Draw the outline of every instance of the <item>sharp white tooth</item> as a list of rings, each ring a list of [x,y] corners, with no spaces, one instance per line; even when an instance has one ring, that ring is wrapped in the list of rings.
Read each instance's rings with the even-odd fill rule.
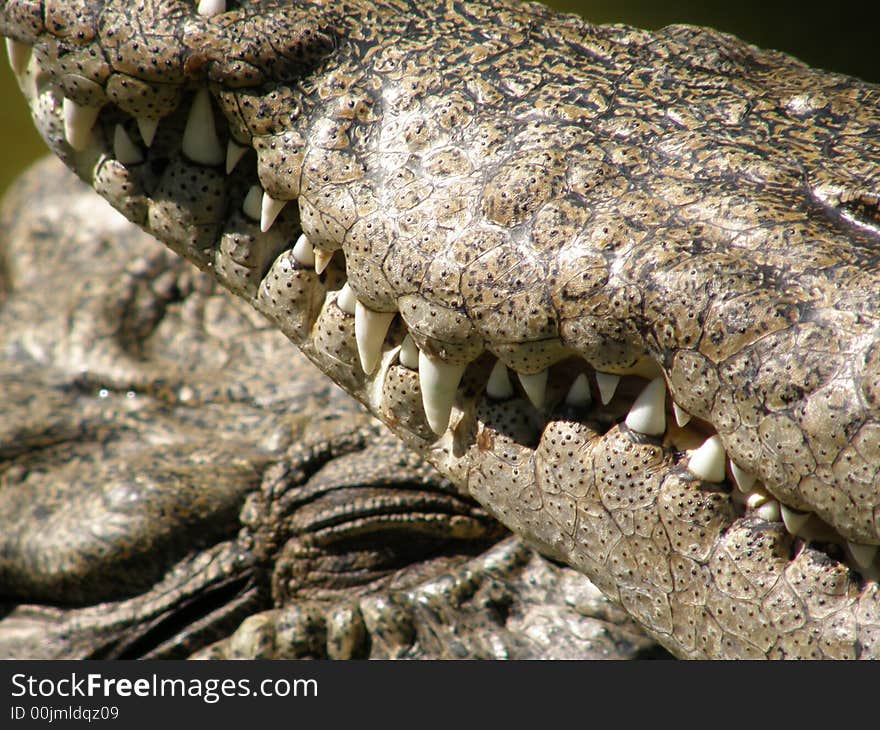
[[[323,273],[326,269],[333,257],[333,252],[329,252],[323,249],[314,246],[315,269],[318,274]]]
[[[451,364],[432,359],[420,350],[419,355],[419,375],[423,404],[427,421],[433,432],[439,435],[443,434],[447,429],[452,407],[459,384],[466,368],[465,364]]]
[[[739,490],[744,493],[749,493],[757,480],[756,476],[744,470],[731,460],[730,465],[731,472],[735,482]]]
[[[344,312],[350,315],[355,315],[356,309],[356,298],[348,283],[345,283],[341,290],[338,293],[336,301],[338,307]]]
[[[626,418],[626,425],[632,430],[643,434],[657,436],[664,435],[666,428],[666,412],[665,408],[666,394],[666,387],[665,380],[662,376],[654,379],[648,384],[634,402]]]
[[[565,399],[566,404],[573,407],[584,407],[588,405],[592,402],[592,398],[588,379],[586,375],[581,373],[572,384]]]
[[[199,0],[197,11],[198,14],[204,16],[213,16],[222,13],[226,11],[226,0]]]
[[[6,49],[10,65],[14,73],[19,76],[25,71],[30,57],[31,47],[27,44],[10,38],[6,38]]]
[[[142,163],[144,158],[141,151],[132,140],[122,125],[116,124],[114,131],[114,136],[113,145],[115,158],[123,165],[136,165]]]
[[[412,370],[417,370],[419,366],[419,351],[412,337],[408,333],[402,342],[399,354],[399,361],[402,366]]]
[[[596,371],[596,378],[600,395],[600,400],[603,405],[607,405],[613,397],[618,385],[620,381],[620,376],[613,374]]]
[[[94,107],[82,106],[70,99],[65,97],[63,101],[63,108],[65,136],[70,146],[77,151],[83,151],[88,145],[92,128],[97,118],[100,108]]]
[[[355,310],[355,333],[359,356],[362,368],[367,375],[371,374],[375,369],[381,356],[383,343],[396,312],[378,312],[371,310],[357,300]]]
[[[796,536],[800,534],[810,517],[810,512],[805,513],[794,510],[783,504],[780,504],[780,509],[781,517],[787,529],[791,534]]]
[[[726,455],[720,437],[716,435],[709,438],[697,449],[691,454],[688,466],[689,470],[700,478],[710,482],[722,482],[725,477]]]
[[[297,262],[306,267],[315,267],[315,260],[314,249],[305,234],[301,234],[297,240],[292,250],[293,256]]]
[[[765,502],[754,510],[754,513],[762,519],[768,522],[776,522],[780,521],[780,515],[779,502],[771,499]]]
[[[216,130],[209,92],[206,88],[201,88],[195,94],[184,131],[181,150],[190,160],[205,165],[219,165],[225,161],[225,152],[219,140]]]
[[[519,379],[531,403],[539,410],[543,407],[545,402],[546,388],[549,371],[545,369],[538,373],[529,375],[521,373],[517,373]]]
[[[878,545],[870,545],[847,541],[847,546],[852,557],[860,568],[865,568],[871,566],[878,552]]]
[[[140,134],[145,145],[149,148],[153,143],[159,122],[159,119],[154,119],[142,117],[138,117],[136,120]]]
[[[490,374],[486,389],[486,394],[491,398],[497,400],[501,400],[509,398],[513,395],[513,387],[510,380],[507,367],[501,360],[497,360]]]
[[[749,509],[756,509],[768,501],[771,498],[764,492],[760,491],[756,491],[748,494],[746,498],[746,504]]]
[[[685,426],[689,423],[692,417],[688,412],[681,408],[678,404],[673,401],[672,405],[675,419],[678,426],[683,428]]]
[[[227,175],[230,175],[249,148],[242,146],[231,140],[229,140],[227,144],[225,169]]]
[[[262,197],[261,206],[260,226],[262,232],[267,232],[271,227],[277,217],[288,201],[271,198],[268,194],[264,192]]]
[[[261,186],[251,186],[242,204],[242,210],[244,214],[254,221],[259,221],[261,217],[263,192]]]

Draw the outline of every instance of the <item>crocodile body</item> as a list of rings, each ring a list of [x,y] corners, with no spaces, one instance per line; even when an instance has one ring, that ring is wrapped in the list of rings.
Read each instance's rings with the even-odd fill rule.
[[[122,212],[254,305],[331,377],[502,522],[544,552],[585,574],[679,657],[865,657],[880,652],[876,545],[880,542],[880,342],[876,320],[880,89],[855,79],[816,71],[780,53],[761,51],[715,31],[678,26],[651,33],[620,26],[599,27],[531,5],[494,0],[470,3],[340,2],[199,3],[64,3],[11,0],[2,6],[0,22],[42,135],[54,151]]]

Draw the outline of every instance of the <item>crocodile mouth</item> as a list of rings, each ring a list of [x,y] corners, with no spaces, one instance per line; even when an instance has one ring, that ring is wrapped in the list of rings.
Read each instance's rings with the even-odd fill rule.
[[[876,476],[878,439],[865,415],[853,416],[848,385],[825,373],[807,388],[798,372],[824,368],[815,357],[783,378],[796,342],[808,347],[840,325],[857,332],[849,346],[823,340],[814,348],[826,361],[859,361],[857,407],[869,399],[875,325],[857,313],[834,316],[786,298],[762,299],[763,291],[728,300],[721,340],[751,351],[720,381],[694,344],[649,346],[645,337],[615,326],[616,311],[627,311],[627,301],[607,301],[587,313],[584,302],[597,266],[581,256],[554,274],[559,283],[553,304],[561,313],[576,305],[578,314],[548,322],[545,303],[531,296],[528,262],[513,261],[502,245],[482,248],[465,262],[470,272],[490,266],[497,279],[457,280],[453,293],[442,290],[454,260],[439,256],[417,292],[406,286],[408,259],[388,274],[393,251],[382,257],[350,232],[356,228],[326,213],[343,211],[336,186],[323,185],[292,132],[258,133],[241,121],[274,91],[229,90],[200,71],[167,88],[133,72],[107,92],[60,52],[58,45],[24,37],[6,45],[41,134],[54,152],[130,219],[246,299],[280,328],[322,370],[497,518],[544,553],[577,568],[678,656],[855,656],[875,653],[880,607]],[[745,425],[741,405],[763,386],[767,402],[783,391],[802,410],[800,423],[772,412]],[[837,236],[877,245],[873,204],[863,196],[857,233]],[[353,100],[337,109],[336,119],[367,118],[372,112]],[[828,207],[840,202],[832,189],[814,189],[814,203]],[[402,282],[393,300],[375,281],[396,277]],[[486,204],[500,217],[510,193],[504,190]],[[322,131],[325,151],[347,127],[338,125]],[[849,207],[830,223],[828,212],[818,226],[846,226]],[[224,4],[201,2],[199,12],[221,16]],[[747,315],[749,306],[773,310],[766,318]],[[421,195],[409,180],[398,196]],[[480,293],[465,303],[459,297],[467,286]],[[620,286],[614,296],[633,297],[633,286]],[[727,347],[707,335],[703,349]],[[592,334],[599,319],[609,323],[600,337]],[[337,181],[358,171],[333,169]],[[680,338],[687,338],[687,323],[676,322]],[[171,105],[156,116],[159,99]]]

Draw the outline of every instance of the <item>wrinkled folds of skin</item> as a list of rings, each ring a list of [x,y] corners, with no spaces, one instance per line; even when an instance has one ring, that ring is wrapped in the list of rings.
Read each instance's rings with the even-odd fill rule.
[[[780,53],[760,51],[717,32],[675,25],[652,34],[620,26],[599,27],[534,6],[496,0],[463,4],[387,2],[241,2],[213,16],[199,15],[193,3],[57,3],[10,0],[0,9],[0,32],[16,40],[25,94],[51,149],[121,211],[265,313],[319,367],[517,534],[588,576],[668,648],[681,657],[863,657],[880,655],[876,560],[857,572],[840,545],[866,551],[880,542],[880,343],[876,318],[879,148],[878,87],[807,67]],[[779,521],[738,504],[729,466],[711,480],[688,469],[695,446],[712,433],[733,463],[788,509],[811,514],[830,538],[795,540]],[[695,418],[688,430],[669,424],[646,435],[626,425],[627,404],[649,379],[662,378],[673,402]],[[374,368],[356,342],[355,321],[391,321]],[[336,254],[323,274],[291,249],[302,232],[320,255]],[[626,375],[619,396],[600,407],[595,373]],[[486,387],[497,360],[521,376],[499,390]],[[590,376],[592,397],[567,404],[565,395],[580,373]],[[345,282],[358,303],[353,316],[336,303]],[[407,333],[419,351],[418,366],[399,352]],[[225,169],[227,144],[244,154]]]

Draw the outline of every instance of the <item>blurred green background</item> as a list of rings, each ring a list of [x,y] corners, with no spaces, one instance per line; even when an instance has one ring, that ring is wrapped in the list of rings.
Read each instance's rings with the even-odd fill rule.
[[[698,3],[678,0],[554,0],[546,4],[568,12],[576,12],[596,23],[619,22],[645,28],[656,28],[672,23],[686,23],[711,26],[739,36],[757,45],[786,51],[817,67],[848,73],[876,83],[880,80],[880,60],[877,53],[877,30],[868,13],[868,2],[861,11],[858,3],[845,3],[834,9],[828,4],[765,0],[715,1]],[[44,153],[45,148],[35,132],[8,65],[3,61],[0,65],[0,90],[6,101],[0,108],[0,133],[5,141],[0,158],[0,194],[27,164]]]

